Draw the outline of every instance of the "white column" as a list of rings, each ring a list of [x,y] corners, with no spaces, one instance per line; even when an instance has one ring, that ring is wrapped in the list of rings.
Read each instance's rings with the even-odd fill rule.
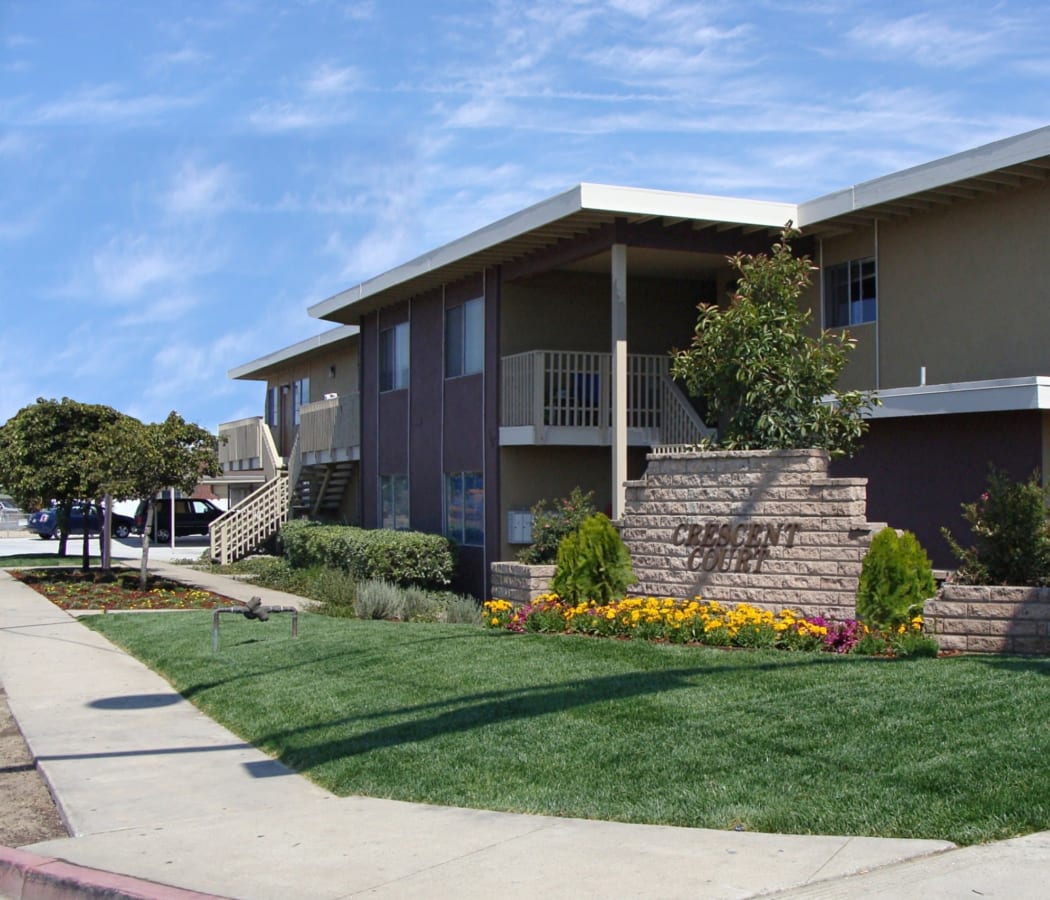
[[[622,519],[625,505],[625,483],[627,479],[627,300],[626,277],[626,244],[613,244],[611,250],[611,322],[612,380],[612,517],[614,521]]]

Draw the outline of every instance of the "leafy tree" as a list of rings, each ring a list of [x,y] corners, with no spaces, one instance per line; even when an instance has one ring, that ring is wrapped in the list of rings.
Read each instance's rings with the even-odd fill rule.
[[[936,583],[928,556],[913,533],[904,530],[900,535],[892,528],[885,528],[875,535],[863,560],[856,597],[857,617],[873,627],[895,629],[902,625],[907,627],[915,616],[922,614],[924,602],[936,594]]]
[[[839,392],[834,387],[856,342],[845,331],[825,332],[815,339],[806,333],[812,313],[799,307],[798,299],[810,282],[811,263],[807,256],[794,257],[789,241],[798,234],[788,223],[770,255],[738,254],[728,260],[739,274],[736,291],[727,308],[702,303],[690,348],[672,351],[672,376],[683,380],[689,392],[706,400],[709,422],[718,428],[718,437],[706,445],[735,449],[774,449],[823,448],[834,457],[850,454],[868,428],[862,412],[878,401],[857,391]]]
[[[97,444],[98,466],[105,472],[102,482],[105,490],[118,499],[136,499],[147,502],[146,520],[143,528],[140,585],[144,591],[147,582],[149,539],[154,512],[154,499],[161,492],[172,487],[189,494],[203,476],[220,474],[216,438],[203,428],[188,422],[173,411],[162,423],[144,424],[128,416],[114,422],[101,434]]]
[[[98,499],[103,492],[101,487],[102,473],[97,465],[99,435],[126,417],[109,406],[82,403],[66,398],[58,400],[39,398],[34,404],[23,408],[0,428],[0,479],[19,505],[27,509],[43,507],[53,500],[58,506],[60,526],[59,556],[66,556],[69,517],[74,501]],[[86,517],[83,548],[84,568],[88,568],[89,552]]]

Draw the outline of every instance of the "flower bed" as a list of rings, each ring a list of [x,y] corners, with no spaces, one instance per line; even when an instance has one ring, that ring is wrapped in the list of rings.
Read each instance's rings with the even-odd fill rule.
[[[105,572],[101,570],[43,569],[39,570],[13,570],[11,574],[61,608],[71,610],[141,610],[204,609],[230,605],[237,602],[208,591],[149,575],[146,591],[140,590],[138,573],[128,571]]]
[[[747,604],[724,605],[715,600],[703,601],[698,598],[687,601],[664,598],[628,598],[604,605],[589,603],[569,605],[551,593],[519,607],[501,598],[484,603],[486,627],[516,632],[573,633],[605,637],[634,638],[678,643],[730,647],[771,648],[842,653],[856,652],[877,655],[935,655],[937,646],[923,634],[923,621],[919,615],[893,633],[878,633],[857,620],[831,620],[820,617],[805,618],[789,608],[776,613]]]

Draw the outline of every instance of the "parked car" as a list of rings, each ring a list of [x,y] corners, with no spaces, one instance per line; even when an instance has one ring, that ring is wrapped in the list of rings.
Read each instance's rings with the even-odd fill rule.
[[[210,501],[201,499],[175,499],[175,536],[198,534],[207,534],[212,521],[225,512]],[[166,498],[154,501],[153,523],[151,530],[151,539],[164,542],[170,539],[171,515],[171,500]],[[141,501],[134,518],[136,530],[144,531],[146,518],[146,501]]]
[[[69,534],[75,536],[83,533],[86,510],[88,528],[90,533],[101,533],[103,518],[101,510],[93,504],[75,503],[71,509],[69,523]],[[56,505],[33,513],[27,519],[27,528],[38,535],[41,539],[50,539],[59,535],[59,509]],[[134,530],[134,521],[131,517],[112,512],[112,536],[119,538],[127,538]]]

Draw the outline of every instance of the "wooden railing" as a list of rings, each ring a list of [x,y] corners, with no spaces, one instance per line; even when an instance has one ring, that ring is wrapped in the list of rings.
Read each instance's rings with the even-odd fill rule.
[[[303,405],[300,410],[299,453],[333,452],[358,446],[360,442],[360,396],[356,392],[344,396],[318,401]]]
[[[289,516],[289,480],[285,473],[281,472],[234,507],[212,522],[209,529],[211,558],[225,566],[247,555],[276,533]]]
[[[611,423],[611,353],[535,350],[502,358],[501,393],[501,426],[565,427],[598,429],[607,440]],[[669,376],[669,357],[661,355],[629,355],[627,359],[627,427],[658,435],[661,443],[694,443],[710,433],[688,400]]]
[[[219,460],[224,472],[252,469],[262,469],[266,480],[272,479],[283,465],[283,461],[278,453],[270,428],[265,425],[262,417],[251,417],[219,425]]]

